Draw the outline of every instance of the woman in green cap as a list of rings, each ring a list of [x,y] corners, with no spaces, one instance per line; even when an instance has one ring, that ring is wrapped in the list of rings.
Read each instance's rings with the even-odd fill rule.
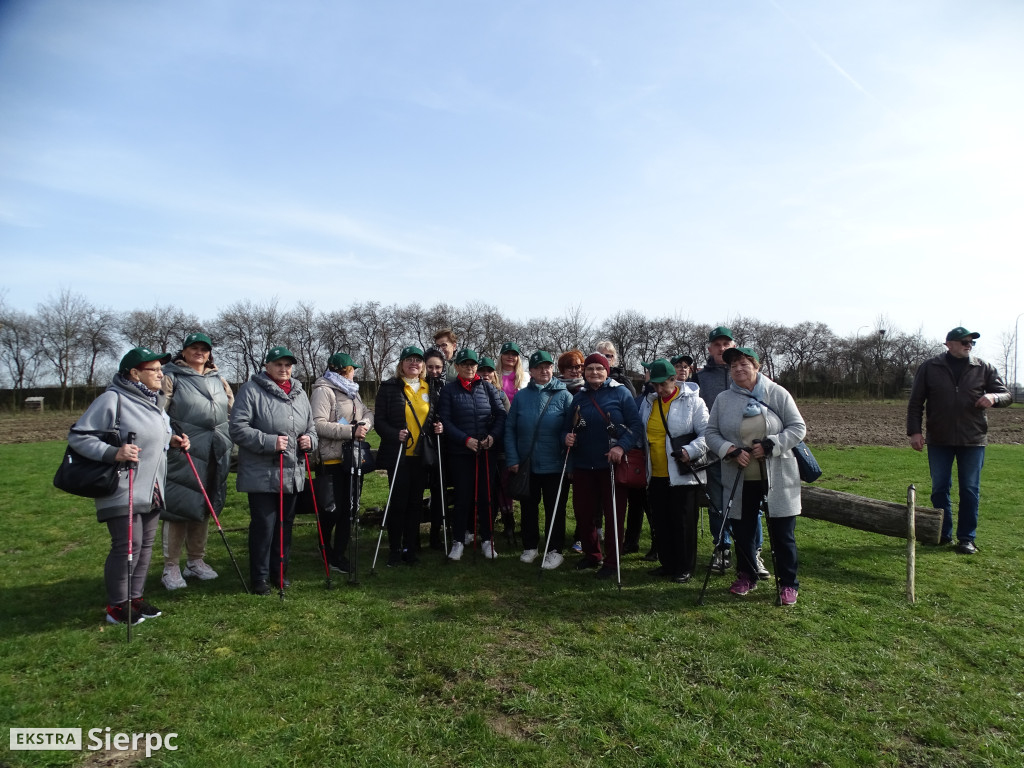
[[[121,359],[118,370],[107,390],[93,401],[68,435],[68,445],[86,458],[109,463],[131,463],[133,469],[131,481],[128,472],[121,472],[118,488],[112,495],[95,499],[97,520],[106,523],[112,540],[105,566],[105,580],[108,599],[105,619],[110,623],[126,623],[130,615],[132,624],[160,616],[162,612],[142,598],[161,510],[164,506],[168,446],[188,450],[190,446],[188,435],[172,435],[168,418],[163,409],[162,365],[170,360],[170,355],[140,347],[131,350]],[[99,435],[116,428],[120,435],[121,446],[109,445]],[[130,584],[128,558],[130,528],[132,560]],[[132,432],[135,442],[127,443]],[[133,495],[129,501],[129,484]]]
[[[348,574],[350,567],[347,552],[351,533],[352,507],[351,468],[343,462],[343,448],[347,442],[364,440],[374,421],[374,416],[361,399],[358,385],[355,381],[355,371],[359,367],[347,353],[339,352],[329,357],[327,371],[314,382],[310,399],[313,418],[318,437],[323,469],[317,476],[317,494],[321,518],[323,536],[331,569]]]
[[[174,427],[190,435],[192,460],[218,516],[225,504],[232,445],[228,432],[229,414],[234,398],[230,385],[220,374],[214,362],[210,337],[199,331],[186,336],[182,349],[172,361],[164,366],[163,391],[166,397],[165,407]],[[205,562],[210,517],[205,500],[186,456],[180,450],[168,453],[166,508],[162,514],[164,567],[161,582],[167,590],[186,588],[186,576],[204,581],[217,578],[217,572]],[[183,545],[187,555],[185,571],[179,567]]]
[[[306,476],[305,454],[316,450],[318,440],[309,401],[300,381],[291,375],[296,358],[286,346],[275,346],[268,351],[263,371],[252,376],[240,389],[231,412],[229,434],[238,449],[237,490],[248,494],[250,513],[249,539],[250,571],[254,594],[270,595],[270,581],[281,591],[289,584],[286,576],[297,497],[305,487]]]

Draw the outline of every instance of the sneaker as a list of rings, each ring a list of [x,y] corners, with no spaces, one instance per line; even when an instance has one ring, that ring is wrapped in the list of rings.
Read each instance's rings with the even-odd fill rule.
[[[480,549],[485,559],[495,559],[498,554],[491,540],[486,540],[481,543]]]
[[[532,563],[538,557],[539,553],[537,549],[527,549],[523,551],[520,557],[520,561],[526,563]]]
[[[460,542],[453,542],[451,549],[447,559],[454,561],[459,561],[463,555],[464,545]]]
[[[598,580],[606,580],[616,578],[617,572],[615,568],[607,566],[603,566],[598,569],[596,576]]]
[[[163,586],[170,591],[187,587],[187,583],[182,575],[180,567],[176,564],[171,564],[165,566],[161,580]]]
[[[351,570],[351,565],[347,557],[341,556],[330,563],[330,570],[341,573],[349,573]]]
[[[687,572],[683,572],[669,577],[672,582],[679,584],[684,584],[689,582],[692,578],[692,573]]]
[[[545,570],[553,570],[559,567],[564,561],[563,557],[559,552],[551,550],[547,553],[542,562],[541,568]]]
[[[253,594],[263,596],[270,595],[272,590],[267,580],[258,580],[253,582],[252,589]]]
[[[582,545],[581,541],[576,541],[570,549],[574,553],[579,554],[583,553]]]
[[[393,551],[389,553],[388,558],[386,562],[386,567],[392,568],[397,567],[402,564],[402,557],[401,552]]]
[[[797,604],[798,595],[798,591],[792,587],[787,586],[782,588],[780,595],[780,604],[783,606],[791,606]]]
[[[715,550],[713,557],[712,564],[712,571],[722,576],[731,566],[731,554],[729,548]]]
[[[127,623],[128,604],[126,600],[124,603],[113,605],[108,605],[106,609],[106,622],[113,624],[122,624]],[[133,609],[131,619],[132,626],[138,624],[144,621],[145,617]]]
[[[745,595],[756,589],[757,585],[756,580],[746,573],[739,573],[738,577],[730,587],[729,591],[734,594],[741,596]]]
[[[144,618],[149,619],[155,618],[162,615],[162,611],[156,607],[150,604],[140,597],[132,599],[132,609],[133,615],[136,613]]]
[[[770,574],[765,565],[762,558],[760,549],[758,549],[755,555],[755,566],[757,578],[760,580],[769,580]]]
[[[956,551],[961,554],[970,555],[976,554],[978,550],[974,542],[969,540],[961,540],[956,547]]]
[[[601,566],[601,561],[592,558],[588,556],[585,556],[576,563],[575,570],[581,570],[596,569]]]
[[[182,572],[183,577],[194,577],[204,581],[216,579],[218,576],[217,572],[200,559],[195,561],[188,561],[185,568]]]

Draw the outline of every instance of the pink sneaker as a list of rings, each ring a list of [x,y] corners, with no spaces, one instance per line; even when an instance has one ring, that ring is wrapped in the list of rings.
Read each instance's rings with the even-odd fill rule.
[[[734,594],[741,596],[745,595],[756,589],[757,585],[756,579],[745,573],[740,572],[738,577],[730,587],[729,591]]]
[[[780,604],[783,606],[791,606],[797,604],[798,595],[798,591],[792,587],[782,587],[780,595]]]

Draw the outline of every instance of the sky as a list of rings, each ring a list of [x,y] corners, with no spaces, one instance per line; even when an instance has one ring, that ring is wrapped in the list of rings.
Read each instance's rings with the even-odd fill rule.
[[[30,311],[66,287],[116,311],[171,303],[206,320],[237,299],[277,299],[284,308],[303,300],[327,311],[370,299],[387,304],[487,301],[513,319],[560,315],[576,305],[597,322],[624,308],[715,324],[740,315],[777,323],[824,322],[840,335],[865,334],[880,321],[939,340],[956,324],[982,333],[978,349],[992,358],[1024,309],[1020,288],[1024,192],[1024,4],[1014,0],[857,0],[604,1],[238,0],[0,0],[0,289],[8,306]]]

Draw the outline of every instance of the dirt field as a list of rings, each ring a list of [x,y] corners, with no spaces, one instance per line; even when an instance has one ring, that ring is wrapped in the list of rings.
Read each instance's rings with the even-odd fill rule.
[[[848,402],[803,402],[800,407],[808,426],[807,441],[813,445],[874,445],[897,446],[907,445],[905,434],[906,403]],[[22,414],[0,413],[0,443],[4,444],[66,439],[68,429],[79,414],[67,412],[49,412],[44,414],[32,413]],[[1024,443],[1024,409],[1018,405],[1012,409],[989,409],[990,442],[1002,444]]]

